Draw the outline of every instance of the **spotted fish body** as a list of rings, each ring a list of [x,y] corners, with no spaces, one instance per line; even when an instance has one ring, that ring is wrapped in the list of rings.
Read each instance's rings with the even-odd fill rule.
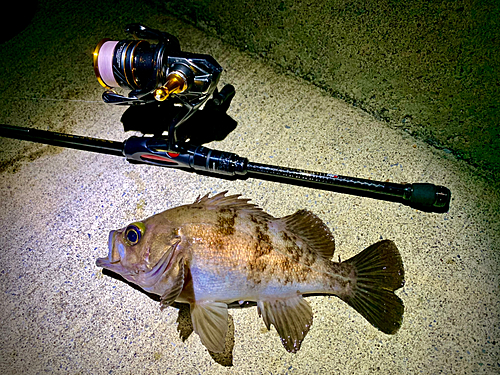
[[[163,309],[175,301],[190,304],[193,330],[199,335],[203,344],[212,352],[224,351],[228,322],[227,305],[235,301],[254,301],[268,329],[273,325],[277,330],[286,349],[292,353],[298,350],[312,323],[312,310],[303,296],[310,294],[329,294],[337,296],[351,305],[377,328],[386,333],[395,333],[400,327],[404,308],[402,302],[393,292],[404,284],[403,266],[398,250],[392,241],[380,241],[347,261],[337,263],[331,261],[335,247],[333,235],[318,217],[306,210],[281,218],[275,218],[237,195],[226,196],[224,192],[211,197],[207,195],[190,204],[170,209],[140,222],[133,223],[125,228],[110,233],[108,258],[97,259],[97,265],[117,273],[146,291],[160,295]]]

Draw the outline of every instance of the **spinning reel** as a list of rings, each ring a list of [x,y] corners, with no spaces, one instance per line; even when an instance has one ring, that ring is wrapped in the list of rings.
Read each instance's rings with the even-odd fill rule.
[[[103,39],[97,46],[93,54],[93,66],[98,81],[106,90],[102,96],[105,103],[120,105],[141,105],[150,104],[165,107],[163,120],[167,123],[168,137],[170,141],[169,149],[174,152],[179,146],[176,129],[187,120],[210,99],[209,108],[217,107],[225,113],[234,95],[234,87],[228,84],[219,92],[216,88],[223,69],[211,55],[182,52],[176,36],[137,24],[128,24],[124,30],[137,39],[114,41]],[[118,87],[129,91],[127,96],[117,93]]]

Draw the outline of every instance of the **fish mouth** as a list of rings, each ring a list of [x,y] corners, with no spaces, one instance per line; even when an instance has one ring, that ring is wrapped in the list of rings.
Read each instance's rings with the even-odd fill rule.
[[[129,269],[125,267],[122,263],[125,259],[125,247],[118,236],[123,233],[122,229],[117,231],[112,231],[109,233],[108,244],[108,256],[96,259],[96,266],[101,267],[118,274],[125,278],[126,280],[134,283],[143,288],[148,288],[152,287],[158,283],[164,275],[165,271],[171,267],[177,245],[181,242],[179,237],[163,255],[159,261],[149,270]]]
[[[108,257],[102,258],[98,258],[96,261],[96,266],[111,269],[115,266],[120,262],[124,255],[125,250],[123,244],[119,243],[115,247],[115,239],[117,232],[113,230],[109,232],[108,241]]]

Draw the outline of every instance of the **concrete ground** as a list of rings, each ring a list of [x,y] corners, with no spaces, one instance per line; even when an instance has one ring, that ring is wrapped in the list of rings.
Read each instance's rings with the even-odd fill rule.
[[[422,141],[482,168],[484,173],[494,179],[500,178],[500,105],[500,2],[493,0],[472,1],[422,0],[391,1],[387,0],[319,0],[315,1],[261,0],[236,2],[229,0],[152,0],[167,12],[175,15],[220,38],[264,59],[272,66],[292,73],[384,121],[390,127],[403,130]]]
[[[124,158],[0,138],[0,188],[1,192],[0,237],[0,373],[5,374],[35,374],[39,373],[88,374],[376,374],[497,374],[500,370],[500,345],[499,248],[500,196],[498,186],[479,177],[480,173],[470,165],[428,145],[358,109],[289,74],[279,74],[262,61],[142,3],[121,0],[104,10],[100,2],[77,3],[42,1],[28,27],[2,45],[0,94],[1,100],[0,123],[122,141],[135,133],[124,133],[120,119],[125,108],[102,104],[102,91],[93,74],[90,55],[101,38],[124,39],[123,26],[129,22],[139,22],[178,35],[184,50],[210,54],[224,67],[220,87],[228,82],[236,87],[236,95],[228,112],[238,125],[223,141],[210,143],[209,147],[234,152],[251,161],[393,182],[428,182],[448,187],[454,195],[448,213],[426,213],[398,203],[254,179],[232,181],[178,170],[129,164]],[[104,275],[95,265],[95,259],[106,255],[108,232],[168,208],[192,202],[197,196],[227,190],[247,197],[277,218],[305,208],[317,214],[332,230],[336,239],[336,254],[345,260],[380,239],[393,239],[400,250],[405,267],[406,285],[397,292],[406,305],[402,329],[391,337],[376,330],[348,305],[334,297],[310,297],[315,321],[300,350],[296,355],[285,352],[274,328],[267,331],[255,308],[231,309],[229,347],[222,355],[210,354],[191,331],[187,309],[180,305],[160,311],[158,302],[120,280]]]

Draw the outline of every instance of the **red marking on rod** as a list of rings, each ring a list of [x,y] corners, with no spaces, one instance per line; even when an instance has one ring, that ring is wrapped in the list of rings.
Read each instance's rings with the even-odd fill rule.
[[[144,159],[155,160],[164,161],[173,163],[177,163],[172,160],[168,158],[156,155],[152,155],[144,154],[140,157]]]
[[[179,156],[181,154],[177,153],[167,152],[167,155],[171,156],[169,157],[175,158]]]

